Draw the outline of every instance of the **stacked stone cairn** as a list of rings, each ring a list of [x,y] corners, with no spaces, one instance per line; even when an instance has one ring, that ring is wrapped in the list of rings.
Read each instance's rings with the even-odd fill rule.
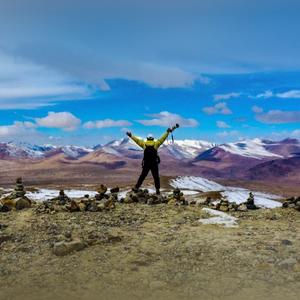
[[[173,190],[173,193],[172,193],[168,196],[167,201],[168,205],[188,205],[188,203],[180,189],[177,188]]]
[[[0,203],[0,210],[1,212],[5,212],[9,211],[13,209],[20,210],[31,207],[32,203],[30,199],[26,197],[26,192],[21,177],[20,177],[16,179],[16,185],[14,191],[9,195],[3,198]]]
[[[250,192],[249,195],[248,200],[247,198],[246,202],[239,204],[239,205],[234,202],[230,202],[226,199],[221,199],[221,201],[215,205],[215,209],[225,212],[232,211],[240,211],[245,212],[245,211],[258,209],[260,208],[256,206],[254,202],[254,196],[252,192]]]
[[[57,202],[58,205],[64,205],[71,202],[71,200],[65,193],[63,189],[62,188],[59,192],[59,193],[58,197],[53,198],[49,201],[53,202]]]
[[[220,202],[216,204],[215,209],[225,212],[231,211],[235,211],[238,210],[238,205],[234,202],[230,202],[226,199],[221,199],[221,201]]]
[[[111,188],[110,193],[111,194],[107,194],[107,188],[105,185],[101,185],[97,190],[97,194],[91,198],[88,194],[81,198],[72,199],[65,195],[64,191],[60,190],[58,197],[53,198],[49,200],[45,201],[37,207],[36,212],[39,213],[53,213],[61,211],[78,212],[94,212],[106,210],[110,210],[115,208],[115,204],[118,200],[119,187]]]
[[[166,198],[163,196],[162,195],[150,194],[148,189],[138,189],[140,190],[136,191],[133,190],[127,193],[125,197],[121,199],[121,203],[129,204],[132,203],[140,203],[144,204],[153,205],[162,203],[166,203]]]
[[[247,209],[252,210],[254,210],[260,208],[256,206],[254,202],[254,196],[252,192],[251,193],[250,191],[249,196],[245,204],[247,208]]]
[[[298,211],[300,211],[300,196],[298,197],[294,197],[286,199],[286,200],[282,205],[283,208],[293,208]]]

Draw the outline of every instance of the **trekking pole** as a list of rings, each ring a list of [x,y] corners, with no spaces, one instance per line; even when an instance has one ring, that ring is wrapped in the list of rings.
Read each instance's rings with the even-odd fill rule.
[[[171,129],[171,136],[172,142],[174,145],[174,140],[173,131],[178,128],[179,128],[179,124],[177,123],[176,122],[175,127],[174,125]]]

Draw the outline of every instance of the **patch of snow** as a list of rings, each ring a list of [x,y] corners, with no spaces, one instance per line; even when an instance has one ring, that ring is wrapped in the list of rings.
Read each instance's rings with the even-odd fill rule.
[[[266,193],[258,192],[252,192],[254,196],[255,202],[256,205],[262,208],[272,208],[281,207],[283,204],[276,200],[280,199],[280,197],[276,195]],[[228,189],[221,193],[223,197],[226,197],[228,201],[232,202],[236,202],[238,204],[245,202],[249,195],[249,190],[241,188],[238,188],[228,187]]]
[[[225,227],[229,228],[236,227],[238,226],[237,222],[237,218],[234,217],[226,213],[208,208],[203,208],[202,210],[213,216],[213,217],[206,219],[199,219],[198,221],[203,224],[211,224],[222,225]]]
[[[36,192],[27,192],[26,195],[29,198],[35,201],[44,201],[58,196],[59,194],[59,190],[53,189],[40,189]],[[92,197],[98,192],[95,191],[70,189],[72,190],[64,190],[65,194],[71,198],[80,198],[85,196],[83,195],[89,194],[91,198]],[[121,190],[118,194],[118,199],[125,198],[126,194],[132,190],[130,189],[124,189],[126,190]],[[155,193],[155,188],[153,187],[145,187],[148,189],[149,193]],[[195,191],[186,191],[187,193],[186,195],[190,194],[191,195],[197,193],[199,193]],[[163,194],[164,189],[161,189],[161,190]]]
[[[199,194],[199,191],[189,190],[181,190],[181,193],[182,191],[185,196],[191,195],[194,195]]]
[[[41,189],[36,192],[27,192],[26,195],[29,198],[35,201],[44,201],[58,196],[59,194],[59,190],[51,189]],[[92,198],[96,193],[96,191],[78,190],[73,189],[69,190],[64,190],[65,194],[71,198],[77,198],[84,197],[84,195],[89,194]]]
[[[125,198],[127,193],[131,191],[131,189],[127,189],[127,190],[122,191],[118,193],[118,198],[120,201],[121,198]]]
[[[254,139],[252,140],[248,140],[239,142],[231,143],[227,143],[219,146],[219,149],[220,148],[230,153],[252,158],[261,159],[265,157],[274,157],[283,158],[283,157],[277,154],[271,152],[265,149],[266,143],[259,139]]]
[[[232,202],[236,202],[238,204],[242,203],[246,201],[249,195],[250,190],[242,188],[226,186],[221,185],[215,182],[201,177],[187,176],[182,176],[184,177],[179,177],[170,181],[170,185],[182,189],[199,190],[203,192],[220,191],[223,197],[226,197],[228,201]],[[276,195],[260,192],[253,192],[254,197],[256,205],[262,208],[272,208],[281,207],[282,204],[278,201],[281,197]]]
[[[170,180],[170,185],[173,187],[181,189],[195,190],[199,190],[203,192],[216,191],[221,191],[225,189],[225,187],[215,182],[201,177],[189,176],[184,176],[182,177],[176,177],[178,178]]]

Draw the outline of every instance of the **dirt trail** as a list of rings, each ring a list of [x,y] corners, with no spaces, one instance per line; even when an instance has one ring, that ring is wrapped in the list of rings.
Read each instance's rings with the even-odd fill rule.
[[[57,299],[151,299],[155,300],[166,299],[226,299],[274,299],[297,300],[300,288],[300,225],[299,212],[287,209],[261,210],[244,213],[233,213],[239,220],[239,228],[225,228],[214,225],[203,225],[198,222],[199,218],[208,217],[197,207],[176,207],[164,205],[150,206],[138,204],[117,205],[114,211],[93,213],[59,213],[52,215],[35,215],[31,209],[19,212],[0,214],[0,224],[8,225],[7,229],[1,229],[0,236],[10,236],[9,240],[1,243],[0,260],[1,300],[16,299],[48,300]],[[54,256],[51,246],[59,236],[70,231],[74,237],[92,243],[84,250],[61,257]]]

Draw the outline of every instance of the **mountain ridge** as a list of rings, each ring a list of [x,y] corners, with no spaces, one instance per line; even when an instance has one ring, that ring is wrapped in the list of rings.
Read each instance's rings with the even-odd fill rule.
[[[277,178],[292,180],[299,180],[300,166],[296,158],[300,156],[300,141],[295,139],[287,139],[280,141],[276,141],[257,139],[253,139],[217,145],[204,140],[176,140],[172,143],[168,141],[160,147],[159,152],[161,159],[161,167],[162,173],[168,176],[179,175],[189,175],[202,176],[212,179],[220,179],[273,180]],[[3,167],[9,162],[21,165],[22,168],[47,172],[55,168],[63,170],[67,167],[80,173],[82,168],[86,170],[93,168],[95,172],[102,170],[115,170],[130,174],[140,168],[143,155],[142,149],[137,146],[133,141],[127,138],[115,140],[90,148],[70,145],[66,146],[42,145],[31,145],[24,143],[0,143],[0,162]]]

